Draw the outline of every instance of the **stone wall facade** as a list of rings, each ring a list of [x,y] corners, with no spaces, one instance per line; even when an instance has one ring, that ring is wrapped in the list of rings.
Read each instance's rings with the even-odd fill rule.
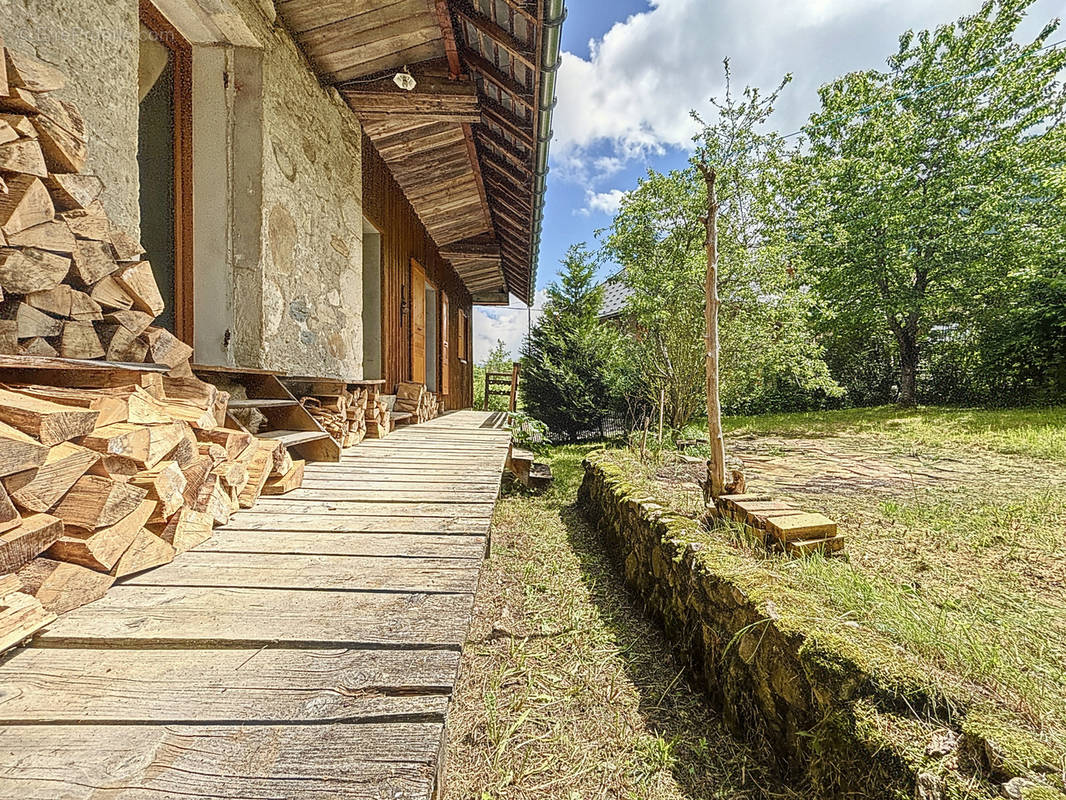
[[[713,543],[698,521],[676,514],[634,488],[622,467],[600,453],[589,456],[577,502],[617,554],[627,581],[660,620],[697,681],[737,735],[767,748],[777,757],[781,773],[810,784],[819,798],[918,798],[932,800],[1010,796],[1009,788],[1019,789],[1017,798],[1061,798],[1039,757],[1022,758],[1010,750],[1004,728],[989,729],[978,710],[961,699],[932,695],[916,676],[905,652],[871,641],[865,647],[850,635],[833,636],[831,625],[816,632],[797,624],[788,610],[810,602],[810,597],[791,596],[787,587],[766,582],[767,574],[726,544]]]

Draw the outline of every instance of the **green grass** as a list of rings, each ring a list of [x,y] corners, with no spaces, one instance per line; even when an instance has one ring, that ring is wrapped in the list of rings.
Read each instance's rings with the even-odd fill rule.
[[[689,685],[667,642],[622,584],[618,569],[604,550],[602,538],[588,526],[574,502],[582,474],[581,460],[591,447],[570,446],[544,450],[557,480],[549,493],[538,497],[514,490],[505,494],[494,513],[492,554],[479,583],[473,631],[464,649],[460,686],[450,715],[447,798],[497,800],[516,798],[658,800],[695,800],[803,797],[802,787],[786,788],[773,784],[760,757],[730,737],[698,692]]]
[[[930,689],[951,691],[991,704],[1026,727],[1031,735],[1066,759],[1066,409],[995,411],[929,408],[906,411],[878,408],[833,412],[725,419],[727,448],[740,437],[754,439],[760,456],[794,468],[806,456],[804,444],[782,448],[789,438],[816,440],[819,450],[869,454],[864,464],[951,463],[947,478],[890,486],[878,491],[852,489],[838,482],[785,492],[761,475],[765,460],[745,466],[750,488],[788,496],[809,511],[821,511],[839,522],[847,538],[847,557],[794,561],[742,547],[769,577],[813,597],[812,623],[829,618],[845,620],[903,647],[927,666]],[[675,508],[692,514],[700,499],[690,482],[699,465],[670,466],[670,454],[642,465],[631,452],[616,456]],[[707,534],[732,548],[738,539],[718,529]]]
[[[919,452],[928,449],[974,447],[1002,454],[1015,455],[1066,463],[1066,406],[1030,409],[990,410],[967,408],[927,407],[904,409],[892,406],[791,414],[775,414],[752,417],[728,417],[723,420],[723,427],[727,434],[734,436],[757,436],[771,434],[783,436],[866,436],[890,441],[906,451]],[[705,422],[689,425],[684,434],[695,438],[706,437]]]

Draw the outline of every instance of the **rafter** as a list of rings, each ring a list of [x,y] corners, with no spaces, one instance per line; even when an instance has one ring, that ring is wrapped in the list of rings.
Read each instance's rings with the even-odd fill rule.
[[[522,168],[530,168],[532,153],[524,153],[518,150],[512,143],[484,125],[478,128],[477,132],[483,143],[487,143],[493,146],[506,158]]]
[[[514,99],[527,107],[532,109],[532,88],[522,85],[509,75],[505,75],[496,65],[468,46],[464,46],[461,51],[463,57],[471,67],[480,72],[484,78],[496,84],[510,94]]]
[[[536,67],[533,54],[528,44],[519,40],[510,32],[478,12],[468,0],[457,0],[458,10],[457,15],[459,19],[469,23],[473,27],[505,50],[528,69],[536,72]]]
[[[514,136],[532,149],[535,142],[532,132],[522,127],[523,121],[516,118],[510,110],[488,97],[484,95],[481,99],[482,103],[483,116],[494,122],[510,134]]]

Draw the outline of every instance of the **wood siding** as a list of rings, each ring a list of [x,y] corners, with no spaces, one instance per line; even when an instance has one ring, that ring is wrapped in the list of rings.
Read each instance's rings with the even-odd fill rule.
[[[390,392],[397,382],[411,379],[411,260],[415,260],[424,267],[427,279],[449,298],[447,318],[447,342],[459,340],[459,312],[463,311],[468,320],[471,315],[471,296],[452,267],[444,260],[386,165],[368,138],[363,136],[363,213],[373,226],[381,232],[383,377]],[[444,409],[451,410],[470,407],[473,401],[472,363],[460,361],[457,348],[449,348],[447,370],[451,390],[442,399]],[[407,310],[401,317],[401,306],[405,301]]]

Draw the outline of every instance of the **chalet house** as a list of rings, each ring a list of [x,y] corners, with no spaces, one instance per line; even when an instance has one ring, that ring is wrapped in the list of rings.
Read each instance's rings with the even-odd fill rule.
[[[25,0],[0,7],[0,34],[8,48],[29,53],[68,76],[60,95],[76,104],[85,118],[89,171],[103,180],[102,203],[111,221],[142,241],[167,307],[160,321],[194,348],[194,362],[312,375],[425,383],[449,410],[472,404],[471,305],[506,304],[510,293],[527,302],[534,288],[563,0],[133,0]]]

